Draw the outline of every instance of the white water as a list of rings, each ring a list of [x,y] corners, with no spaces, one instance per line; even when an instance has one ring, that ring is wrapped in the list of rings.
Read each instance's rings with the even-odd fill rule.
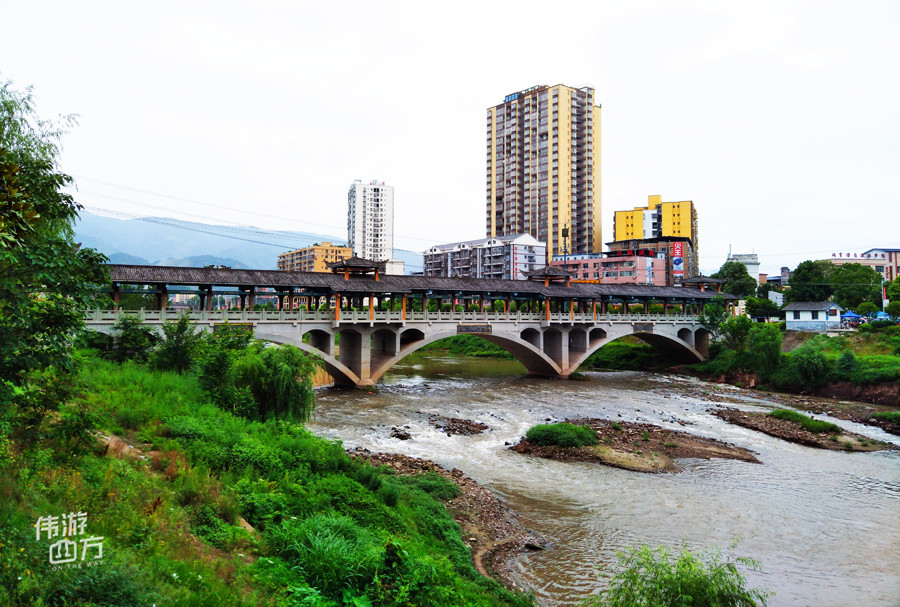
[[[745,391],[685,378],[630,372],[590,374],[591,382],[525,379],[515,362],[418,358],[393,370],[378,393],[324,390],[318,394],[317,420],[309,426],[319,434],[342,438],[346,446],[427,458],[449,468],[458,468],[505,499],[525,526],[551,541],[550,549],[521,556],[513,565],[518,583],[533,589],[542,605],[572,605],[605,586],[596,566],[616,563],[615,551],[638,545],[702,548],[714,545],[726,548],[738,539],[737,549],[724,551],[726,556],[745,556],[762,561],[763,572],[745,572],[751,585],[775,590],[770,606],[900,605],[900,452],[848,453],[820,450],[796,445],[727,423],[705,412],[717,403],[751,409],[768,406]],[[533,424],[572,417],[593,417],[648,422],[729,442],[755,451],[762,465],[730,460],[680,460],[686,471],[678,474],[643,474],[592,464],[550,461],[509,452],[504,443],[517,441]],[[482,435],[449,437],[429,424],[429,414],[472,419],[491,427]],[[830,420],[867,436],[900,444],[897,438],[874,428]],[[391,427],[408,425],[412,440],[390,438]]]

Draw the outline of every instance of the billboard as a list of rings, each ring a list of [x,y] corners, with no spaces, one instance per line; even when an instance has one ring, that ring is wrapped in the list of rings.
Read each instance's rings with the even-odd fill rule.
[[[672,246],[672,259],[673,277],[678,278],[683,278],[684,274],[683,243],[681,242],[675,242]]]

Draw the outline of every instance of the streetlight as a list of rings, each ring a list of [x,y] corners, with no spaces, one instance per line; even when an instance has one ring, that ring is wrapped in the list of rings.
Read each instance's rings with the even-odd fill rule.
[[[568,222],[562,229],[562,235],[564,242],[564,270],[568,273],[567,260],[568,248],[569,226]]]

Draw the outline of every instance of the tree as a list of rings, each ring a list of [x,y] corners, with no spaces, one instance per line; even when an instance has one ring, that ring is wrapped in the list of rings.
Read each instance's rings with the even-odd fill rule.
[[[785,295],[790,302],[816,302],[825,301],[834,294],[831,284],[831,274],[836,267],[828,261],[814,261],[808,260],[800,263],[794,271],[789,281],[790,289]]]
[[[296,347],[289,345],[283,345],[276,347],[267,347],[259,341],[251,344],[235,362],[236,382],[237,387],[249,389],[256,404],[256,410],[253,416],[257,419],[281,418],[305,422],[311,417],[315,404],[312,382],[312,375],[318,367],[320,359],[309,356]]]
[[[735,295],[740,298],[742,298],[754,293],[757,287],[757,282],[754,278],[750,276],[745,265],[736,261],[726,261],[721,267],[719,271],[712,275],[713,278],[724,279],[723,291]]]
[[[782,313],[778,305],[772,300],[765,298],[761,298],[747,297],[745,308],[748,316],[757,319],[763,318],[764,319],[772,317],[780,317]]]
[[[866,317],[870,317],[878,312],[879,308],[873,303],[869,301],[864,301],[857,306],[855,312],[860,315]]]
[[[900,301],[900,275],[891,282],[886,285],[886,290],[887,298],[892,301]]]
[[[894,300],[887,304],[885,311],[886,313],[896,320],[900,317],[900,300]]]
[[[726,347],[738,352],[742,352],[746,350],[747,346],[747,338],[754,323],[746,316],[736,316],[727,319],[721,326],[721,330]]]
[[[45,414],[66,400],[73,384],[70,378],[76,367],[72,354],[74,337],[84,328],[82,310],[97,304],[93,286],[106,283],[109,277],[103,265],[106,258],[92,249],[82,248],[72,241],[72,224],[81,206],[69,195],[60,190],[73,180],[57,168],[58,142],[65,129],[75,123],[72,117],[63,118],[59,124],[40,119],[34,111],[31,89],[18,93],[8,82],[0,84],[0,209],[0,325],[0,403],[14,402],[21,417],[17,426],[33,438]]]
[[[151,354],[150,359],[151,365],[156,368],[166,370],[173,370],[180,373],[191,367],[194,350],[200,340],[200,334],[196,332],[196,325],[191,324],[187,313],[182,313],[176,322],[165,321],[161,328],[163,335],[159,344]]]
[[[612,578],[609,589],[588,601],[586,605],[600,607],[624,607],[643,606],[666,607],[752,607],[766,605],[771,591],[745,588],[746,581],[732,561],[722,562],[719,550],[715,550],[696,556],[685,548],[671,562],[669,552],[663,546],[654,551],[643,545],[640,549],[631,548],[625,553],[618,553],[619,562],[624,569]],[[739,557],[736,562],[752,570],[757,570],[761,567],[757,561]]]
[[[705,304],[703,310],[698,318],[699,323],[705,328],[714,339],[718,337],[721,333],[721,327],[728,317],[726,300],[720,296],[716,296],[709,302]]]
[[[756,324],[751,328],[748,338],[748,349],[756,371],[762,379],[766,380],[775,372],[781,360],[782,334],[775,324]]]
[[[882,303],[881,290],[881,275],[874,270],[874,268],[856,263],[851,263],[836,267],[832,273],[831,278],[833,285],[835,299],[839,305],[848,309],[855,308],[865,301],[872,302],[879,309]]]

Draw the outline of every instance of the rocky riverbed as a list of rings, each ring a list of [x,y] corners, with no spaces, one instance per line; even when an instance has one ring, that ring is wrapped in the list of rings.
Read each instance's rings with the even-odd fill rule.
[[[519,453],[559,460],[593,462],[640,472],[678,472],[683,469],[675,461],[680,458],[717,458],[734,459],[756,463],[760,463],[750,450],[719,441],[657,426],[653,424],[582,418],[565,421],[577,425],[587,425],[596,432],[600,441],[599,445],[577,447],[538,446],[524,439],[510,448]]]
[[[898,449],[894,445],[846,431],[817,433],[807,430],[795,422],[774,417],[762,412],[750,412],[724,407],[709,410],[710,413],[728,422],[761,432],[777,438],[800,444],[824,449],[850,451],[875,451],[893,449]]]

